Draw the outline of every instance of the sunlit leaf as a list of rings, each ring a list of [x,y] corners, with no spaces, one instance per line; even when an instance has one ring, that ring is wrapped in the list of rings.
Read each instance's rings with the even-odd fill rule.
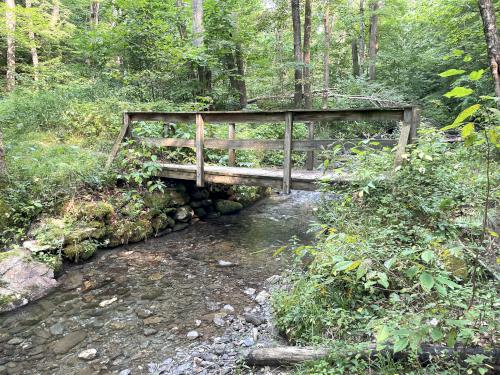
[[[461,74],[465,73],[465,70],[454,69],[450,69],[441,73],[439,73],[439,76],[444,77],[448,77],[457,75],[461,75]]]
[[[468,123],[462,128],[461,135],[462,138],[465,139],[469,137],[473,134],[475,130],[474,125],[473,123]]]
[[[465,53],[463,52],[465,51],[456,49],[452,51],[452,54],[455,56],[461,56]]]
[[[379,330],[376,335],[376,339],[378,343],[380,343],[384,342],[390,337],[391,333],[391,331],[389,327],[384,325]]]
[[[464,97],[470,95],[475,91],[471,89],[466,87],[459,86],[454,88],[450,91],[442,95],[448,98],[459,98]]]
[[[465,62],[469,62],[473,59],[472,58],[470,55],[466,55],[463,60]]]
[[[473,81],[476,81],[482,78],[483,74],[485,73],[485,69],[479,69],[481,70],[474,71],[469,74],[469,79]]]
[[[467,108],[460,113],[456,118],[452,124],[441,128],[442,131],[444,131],[456,128],[460,125],[467,119],[475,113],[481,108],[481,104],[476,104]]]

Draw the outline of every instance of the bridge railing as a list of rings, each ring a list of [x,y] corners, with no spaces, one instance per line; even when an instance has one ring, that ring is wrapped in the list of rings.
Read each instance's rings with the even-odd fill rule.
[[[418,107],[402,107],[400,108],[352,109],[344,110],[309,110],[263,111],[256,112],[246,111],[238,111],[224,112],[220,111],[202,112],[125,112],[123,116],[123,126],[109,157],[107,167],[112,163],[124,138],[132,138],[153,146],[166,147],[188,147],[196,149],[196,182],[198,186],[205,186],[204,149],[227,149],[229,153],[228,166],[235,166],[235,150],[241,149],[258,150],[284,150],[283,175],[283,192],[290,192],[292,163],[292,151],[302,151],[308,153],[308,160],[312,160],[313,152],[337,144],[351,142],[354,146],[359,140],[315,140],[311,124],[307,140],[294,140],[292,135],[295,122],[314,124],[320,121],[394,121],[402,123],[400,135],[396,152],[395,166],[400,165],[405,147],[416,139],[416,133],[420,122],[419,111]],[[196,134],[195,139],[137,137],[132,135],[133,123],[140,121],[160,121],[166,123],[196,123]],[[249,139],[235,139],[236,123],[276,123],[285,122],[285,128],[284,139],[275,140]],[[204,128],[206,123],[217,124],[228,124],[228,139],[205,139]],[[394,140],[376,140],[384,145],[394,145]],[[312,170],[312,163],[308,162],[307,168]]]

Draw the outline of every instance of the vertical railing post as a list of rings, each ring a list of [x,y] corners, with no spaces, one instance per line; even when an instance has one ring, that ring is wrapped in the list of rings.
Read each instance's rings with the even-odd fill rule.
[[[412,107],[411,110],[411,121],[410,132],[408,142],[409,144],[414,143],[415,143],[417,135],[417,131],[420,125],[420,109],[417,107]]]
[[[235,149],[229,149],[228,154],[228,165],[233,168],[236,164],[236,153]],[[228,129],[228,139],[230,140],[234,140],[235,138],[236,123],[230,123]]]
[[[308,170],[313,170],[314,166],[314,151],[307,151],[306,168]],[[314,140],[314,122],[310,122],[307,124],[308,130],[308,140]]]
[[[283,174],[283,194],[290,194],[291,186],[292,155],[292,144],[293,122],[293,112],[287,112],[285,115],[285,124],[284,147],[284,151]]]
[[[198,187],[202,187],[205,185],[204,166],[204,120],[201,114],[197,113],[196,116],[196,137],[195,141],[196,153],[196,184]]]
[[[413,108],[405,108],[404,111],[403,122],[401,126],[400,135],[396,151],[394,166],[396,168],[401,167],[403,159],[403,155],[405,151],[406,146],[408,143],[413,122]]]
[[[123,141],[124,137],[130,138],[132,135],[132,130],[130,118],[130,114],[124,111],[123,118],[123,124],[120,132],[114,144],[105,166],[105,170],[109,170],[110,167],[119,150],[120,146]]]

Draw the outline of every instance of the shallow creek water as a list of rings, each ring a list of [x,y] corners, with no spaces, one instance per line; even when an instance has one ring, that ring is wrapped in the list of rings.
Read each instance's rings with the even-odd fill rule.
[[[237,215],[222,217],[196,223],[185,230],[145,242],[102,251],[87,263],[69,268],[60,279],[60,286],[47,297],[14,312],[0,315],[0,374],[117,374],[124,369],[130,369],[132,374],[148,374],[147,363],[160,363],[184,346],[192,344],[186,334],[195,329],[201,336],[198,340],[211,338],[222,334],[225,329],[214,324],[214,316],[226,303],[234,307],[236,316],[257,303],[245,293],[250,287],[260,291],[266,278],[284,271],[288,263],[286,253],[273,258],[273,252],[295,236],[302,244],[312,240],[306,232],[313,217],[313,207],[319,193],[293,192],[290,196],[274,195],[264,199]],[[78,358],[78,354],[89,348],[97,349],[97,358],[90,362]],[[220,260],[231,262],[233,266],[220,267]]]

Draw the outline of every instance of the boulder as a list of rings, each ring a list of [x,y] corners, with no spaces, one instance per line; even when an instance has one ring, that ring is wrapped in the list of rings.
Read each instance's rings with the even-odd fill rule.
[[[42,297],[49,293],[57,284],[55,279],[53,270],[48,266],[33,259],[27,249],[19,249],[0,253],[0,312],[7,311],[17,308]]]
[[[202,189],[204,190],[200,190],[196,191],[192,194],[192,198],[196,200],[203,200],[209,198],[210,194],[208,190]]]
[[[151,223],[152,226],[156,234],[157,233],[168,227],[173,227],[175,224],[175,220],[165,214],[161,214],[152,218]]]
[[[103,238],[106,234],[106,230],[104,222],[97,221],[93,221],[89,223],[81,223],[70,225],[67,227],[65,232],[69,232],[64,236],[64,241],[63,241],[65,245],[79,243],[86,240],[93,239],[99,240]]]
[[[172,206],[178,207],[183,206],[189,204],[190,200],[190,199],[189,195],[185,192],[181,192],[177,190],[172,189],[168,189],[166,190],[165,190],[164,194],[169,197]]]
[[[179,221],[184,223],[190,221],[194,214],[194,212],[190,206],[186,205],[185,206],[179,207],[176,212],[174,216],[175,220]]]
[[[204,218],[207,214],[207,213],[204,208],[196,208],[194,211],[195,215],[200,218]]]
[[[124,244],[138,242],[143,240],[152,235],[154,230],[150,221],[146,219],[139,219],[134,221],[118,221],[112,224],[108,228],[108,246],[112,247]]]
[[[97,201],[93,202],[84,202],[77,205],[75,209],[77,219],[83,219],[87,221],[99,221],[110,222],[110,221],[114,214],[114,210],[113,206],[109,203],[104,201]]]
[[[225,200],[217,200],[215,204],[215,208],[217,212],[218,212],[222,215],[226,215],[236,213],[243,209],[243,205],[241,203],[233,201]]]

